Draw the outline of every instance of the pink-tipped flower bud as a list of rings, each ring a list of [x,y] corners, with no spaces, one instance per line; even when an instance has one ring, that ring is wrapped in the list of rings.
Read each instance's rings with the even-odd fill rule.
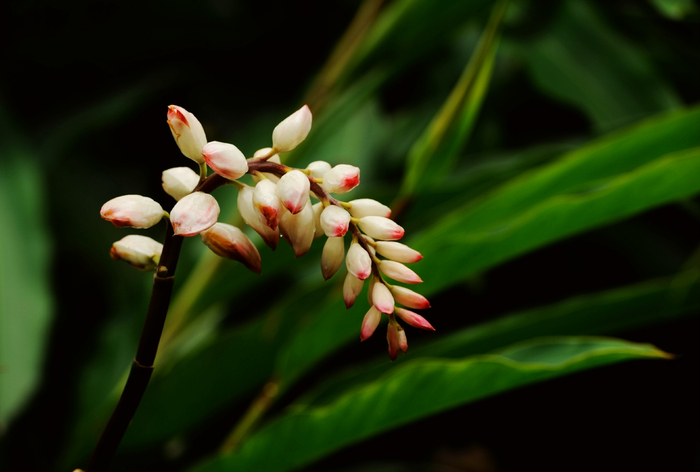
[[[277,246],[279,239],[279,229],[272,229],[265,224],[262,220],[262,216],[253,203],[254,189],[246,185],[239,189],[239,193],[237,199],[237,204],[240,214],[244,221],[258,233],[269,247],[274,250]]]
[[[336,205],[330,205],[325,208],[321,214],[320,221],[321,228],[322,228],[327,237],[341,237],[345,235],[349,229],[350,215],[347,211]]]
[[[262,221],[269,227],[273,229],[277,228],[281,214],[281,207],[277,192],[277,185],[268,179],[263,179],[254,187],[253,198],[253,204],[260,213]]]
[[[360,219],[358,225],[362,231],[371,237],[380,240],[397,240],[403,237],[404,233],[404,229],[393,221],[387,218],[378,216],[367,216]]]
[[[184,237],[193,236],[212,227],[217,221],[220,210],[218,203],[214,197],[209,194],[201,192],[195,192],[184,197],[176,203],[171,212],[171,221],[175,235],[186,236]]]
[[[321,260],[321,267],[324,280],[327,280],[335,274],[342,264],[345,250],[344,249],[344,238],[340,237],[329,237],[324,245]]]
[[[334,167],[323,176],[323,182],[322,187],[329,193],[343,194],[355,188],[360,182],[360,169],[354,166],[343,164],[339,164]]]
[[[417,309],[423,309],[430,308],[430,303],[425,297],[411,290],[401,286],[392,286],[391,291],[395,301],[407,307]]]
[[[213,141],[206,144],[202,150],[202,155],[206,163],[218,174],[229,180],[234,180],[239,178],[246,174],[248,170],[248,166],[247,161],[243,153],[235,146],[231,144]]]
[[[379,265],[380,271],[389,277],[397,281],[411,284],[422,283],[422,279],[413,271],[402,264],[391,260],[383,260]]]
[[[346,307],[348,309],[353,306],[357,296],[358,296],[362,289],[364,284],[364,281],[358,278],[351,273],[347,273],[344,281],[343,288],[343,296]]]
[[[407,337],[404,329],[400,326],[398,326],[398,336],[399,346],[402,352],[405,354],[407,350],[408,346],[407,341]]]
[[[256,247],[244,233],[238,228],[234,226],[222,223],[217,223],[207,230],[201,233],[202,240],[206,246],[219,256],[238,261],[245,265],[248,269],[260,275],[261,270],[261,257]]]
[[[312,115],[309,106],[305,105],[281,122],[274,128],[272,136],[273,144],[273,148],[278,152],[286,152],[290,151],[300,144],[307,136],[310,130],[312,123]]]
[[[178,167],[165,170],[162,174],[162,184],[163,188],[167,194],[178,200],[191,193],[196,187],[200,180],[200,176],[190,168],[186,167]]]
[[[128,235],[113,244],[109,255],[115,260],[124,260],[132,266],[140,270],[148,271],[155,270],[159,261],[163,246],[162,244],[148,237],[137,235]]]
[[[296,258],[304,254],[309,250],[314,239],[315,228],[314,221],[314,212],[309,201],[298,214],[293,214],[289,212],[284,212],[280,219],[279,229],[284,237],[290,244],[294,250]]]
[[[372,304],[382,313],[390,314],[394,312],[394,299],[391,294],[391,293],[384,283],[378,281],[374,283],[372,293]]]
[[[346,265],[348,272],[361,280],[367,279],[371,274],[372,265],[371,264],[371,259],[369,255],[360,244],[353,242],[350,247],[346,256]]]
[[[391,209],[377,201],[372,199],[363,198],[350,201],[351,206],[349,210],[351,215],[355,218],[362,218],[368,216],[377,216],[389,218],[391,214]]]
[[[401,243],[385,241],[377,241],[375,249],[379,254],[387,258],[398,262],[407,263],[411,263],[416,262],[422,259],[422,255],[417,251]]]
[[[195,116],[183,108],[175,105],[168,106],[167,122],[169,126],[178,146],[183,154],[189,158],[200,164],[205,163],[202,154],[202,150],[207,142],[206,136],[202,126]]]
[[[321,215],[324,209],[323,202],[318,202],[312,206],[314,213],[315,234],[314,237],[316,239],[324,235],[323,229],[320,223]]]
[[[107,221],[111,222],[115,227],[130,227],[143,229],[151,227],[156,224],[162,219],[164,212],[160,204],[150,198],[138,195],[124,195],[110,200],[103,205],[100,211],[101,217]]]
[[[398,356],[399,349],[401,349],[399,336],[398,325],[395,321],[391,320],[388,325],[387,332],[388,351],[391,360],[394,361]]]
[[[409,325],[417,328],[425,330],[433,331],[435,330],[432,326],[426,319],[414,312],[398,307],[394,308],[396,314]]]
[[[310,171],[310,176],[314,178],[323,178],[326,173],[331,170],[331,166],[328,162],[324,161],[314,161],[308,165],[306,169]]]
[[[277,185],[277,192],[282,203],[292,214],[297,214],[303,210],[309,198],[310,183],[308,177],[302,172],[298,170],[292,170],[281,177]]]
[[[272,148],[263,148],[255,152],[253,157],[256,158],[262,157],[268,155]],[[269,173],[261,173],[266,177],[273,182],[276,183],[279,181],[279,177],[273,174]],[[279,156],[280,155],[276,154],[271,157],[267,159],[267,162],[273,162],[278,164],[282,163]],[[262,179],[258,175],[252,175],[253,180],[257,183]]]
[[[372,306],[365,315],[362,323],[361,330],[361,341],[365,340],[372,336],[381,320],[381,312]]]

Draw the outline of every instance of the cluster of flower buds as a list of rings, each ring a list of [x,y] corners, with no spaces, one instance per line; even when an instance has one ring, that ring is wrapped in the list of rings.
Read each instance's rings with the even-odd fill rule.
[[[101,216],[118,227],[149,228],[165,217],[169,219],[175,235],[187,237],[199,235],[206,246],[219,256],[239,261],[256,274],[261,272],[261,259],[257,248],[241,229],[218,221],[219,206],[215,198],[205,191],[208,167],[216,173],[215,177],[238,187],[238,209],[244,221],[274,250],[281,236],[291,245],[297,258],[307,252],[316,238],[326,235],[321,261],[323,279],[331,278],[345,262],[347,269],[343,290],[345,305],[351,308],[364,285],[364,281],[369,279],[368,296],[370,307],[362,322],[361,341],[369,338],[375,331],[384,313],[389,319],[387,337],[391,360],[407,348],[406,334],[397,319],[420,329],[433,330],[432,326],[420,315],[408,309],[429,309],[429,301],[419,294],[402,286],[389,284],[388,279],[407,284],[422,283],[419,276],[403,264],[418,261],[423,257],[416,251],[396,241],[403,237],[404,229],[390,219],[391,209],[373,199],[357,199],[346,202],[333,197],[350,191],[360,183],[360,169],[354,166],[341,164],[334,167],[324,161],[311,162],[304,170],[282,165],[279,154],[293,150],[305,139],[311,128],[312,116],[308,106],[303,107],[277,125],[272,134],[272,147],[260,149],[249,159],[235,145],[214,141],[208,142],[203,128],[195,116],[184,109],[173,105],[168,109],[168,123],[181,153],[199,164],[199,174],[188,167],[176,167],[162,172],[163,189],[177,201],[168,215],[158,203],[147,197],[128,195],[109,200],[101,209]],[[156,270],[163,246],[148,237],[131,235],[113,244],[111,254],[114,259],[121,259],[142,270]],[[237,180],[248,173],[254,181],[253,187]],[[349,233],[352,242],[345,254],[345,237]]]

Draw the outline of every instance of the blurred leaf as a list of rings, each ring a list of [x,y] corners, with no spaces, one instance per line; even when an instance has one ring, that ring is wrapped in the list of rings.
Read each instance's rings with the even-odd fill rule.
[[[691,0],[648,0],[662,15],[675,20],[680,20],[697,11],[697,5]]]
[[[295,469],[348,445],[423,417],[518,387],[594,367],[626,360],[648,358],[668,358],[669,355],[649,345],[637,344],[615,339],[572,337],[568,338],[543,338],[512,346],[494,354],[476,356],[458,360],[438,359],[422,359],[404,364],[371,384],[352,389],[329,405],[296,411],[293,404],[285,415],[270,423],[253,436],[234,454],[216,458],[192,469],[201,472],[212,471],[225,472],[256,470],[279,472]],[[284,451],[284,454],[269,454],[273,450]]]
[[[562,2],[558,16],[548,33],[529,46],[524,46],[523,53],[536,85],[548,94],[580,108],[588,115],[598,131],[607,131],[655,113],[680,106],[679,100],[673,91],[657,74],[646,54],[635,47],[618,33],[604,23],[595,13],[593,3],[573,0]]]
[[[411,346],[408,355],[399,357],[393,364],[387,363],[385,353],[371,361],[347,370],[325,381],[296,402],[296,404],[318,406],[330,402],[353,386],[370,382],[399,365],[421,357],[440,357],[457,358],[469,355],[482,354],[524,340],[542,336],[563,335],[607,335],[669,321],[687,315],[697,315],[700,308],[700,270],[693,269],[674,276],[598,293],[575,297],[561,302],[501,317],[495,320],[468,327],[418,346]]]
[[[695,177],[700,170],[700,148],[679,151],[687,146],[697,145],[700,135],[690,130],[699,124],[700,109],[650,122],[583,147],[540,169],[529,172],[503,186],[479,202],[457,209],[413,240],[411,245],[425,257],[418,265],[419,272],[424,275],[423,292],[430,293],[517,255],[570,235],[628,217],[643,210],[690,196],[700,191],[700,181]]]
[[[0,437],[9,423],[29,400],[40,380],[48,340],[47,336],[52,317],[53,301],[50,282],[51,246],[45,219],[45,199],[42,174],[34,153],[14,126],[4,107],[0,103],[0,214],[2,218],[2,229],[0,233]]]
[[[427,128],[412,147],[408,155],[406,171],[400,194],[405,197],[413,194],[419,183],[431,182],[438,175],[443,175],[448,171],[467,140],[488,87],[498,44],[497,33],[506,9],[507,1],[500,1],[495,5],[490,19],[482,34],[479,42],[456,85]]]

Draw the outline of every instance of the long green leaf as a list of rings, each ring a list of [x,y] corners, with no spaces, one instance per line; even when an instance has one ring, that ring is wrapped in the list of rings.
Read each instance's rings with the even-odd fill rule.
[[[51,246],[45,219],[45,205],[43,187],[43,177],[35,154],[12,125],[9,117],[0,103],[0,214],[3,222],[0,232],[0,437],[8,423],[29,400],[40,379],[51,318],[53,301],[50,286],[50,272]]]
[[[229,456],[220,457],[192,469],[199,472],[227,472],[257,470],[269,472],[282,472],[300,467],[348,445],[423,417],[518,387],[594,367],[634,359],[669,358],[667,354],[649,345],[636,344],[614,339],[575,337],[539,339],[513,346],[496,353],[457,360],[447,359],[423,359],[402,365],[373,383],[351,390],[331,404],[321,407],[295,411],[293,404],[287,414],[269,424],[243,444],[239,451]],[[280,454],[269,454],[274,450],[285,452]]]

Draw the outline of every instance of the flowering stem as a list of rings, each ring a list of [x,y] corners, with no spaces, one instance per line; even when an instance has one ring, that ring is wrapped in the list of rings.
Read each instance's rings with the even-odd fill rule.
[[[89,460],[85,472],[98,472],[106,470],[114,455],[134,415],[148,384],[154,368],[154,363],[166,318],[174,284],[175,273],[184,237],[175,235],[172,225],[168,223],[161,256],[154,277],[150,300],[136,355],[134,359],[122,394]],[[199,184],[196,190],[209,193],[227,182],[217,174],[213,174]]]

